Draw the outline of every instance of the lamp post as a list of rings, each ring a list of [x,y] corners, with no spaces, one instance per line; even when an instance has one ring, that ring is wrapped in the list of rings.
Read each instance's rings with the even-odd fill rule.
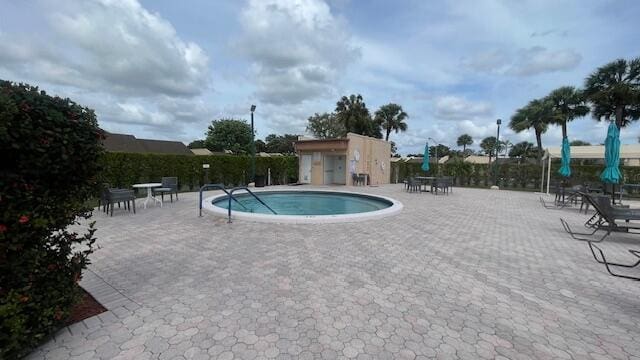
[[[494,169],[494,185],[497,186],[498,167],[499,161],[498,162],[499,150],[499,141],[500,131],[501,119],[497,119],[496,124],[497,124],[497,128],[496,145],[495,143],[496,151],[496,161]]]
[[[256,157],[255,150],[255,143],[254,136],[255,138],[254,123],[254,112],[256,109],[256,105],[251,105],[250,112],[251,110],[251,173],[250,182],[255,182],[255,155]]]

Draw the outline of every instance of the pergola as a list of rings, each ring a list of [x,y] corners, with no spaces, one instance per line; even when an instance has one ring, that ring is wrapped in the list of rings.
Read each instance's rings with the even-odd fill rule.
[[[596,145],[594,146],[571,146],[570,151],[571,159],[604,159],[605,149],[604,145]],[[561,159],[561,147],[557,146],[558,147],[547,147],[542,159],[547,161],[546,180],[546,192],[548,195],[550,188],[551,159]],[[620,159],[640,159],[640,144],[624,144],[620,146]],[[544,162],[543,160],[542,171],[542,189],[544,189],[545,179],[545,169]]]

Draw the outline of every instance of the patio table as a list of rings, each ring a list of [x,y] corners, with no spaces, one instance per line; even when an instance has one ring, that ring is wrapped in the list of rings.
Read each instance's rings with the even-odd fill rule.
[[[425,190],[423,190],[421,189],[422,192],[428,192],[431,190],[426,190],[426,183],[428,182],[432,182],[437,178],[435,177],[431,177],[421,176],[417,176],[419,177],[415,177],[415,179],[421,182],[421,185],[425,185]],[[421,187],[422,189],[422,186]]]
[[[132,185],[132,187],[137,188],[146,188],[147,190],[147,196],[144,202],[144,208],[146,209],[147,205],[150,200],[154,200],[154,204],[158,202],[159,202],[161,207],[162,207],[162,200],[152,196],[152,189],[156,187],[161,187],[163,183],[139,183],[141,184],[136,184]]]

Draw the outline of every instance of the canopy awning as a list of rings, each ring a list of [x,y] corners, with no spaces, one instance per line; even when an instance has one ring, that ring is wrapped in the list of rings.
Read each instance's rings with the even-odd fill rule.
[[[604,159],[605,148],[604,145],[597,145],[593,146],[570,146],[570,154],[572,159]],[[620,159],[640,159],[640,144],[623,144],[620,148]],[[548,159],[549,157],[552,159],[561,158],[561,146],[556,147],[548,147],[543,155],[543,159]]]

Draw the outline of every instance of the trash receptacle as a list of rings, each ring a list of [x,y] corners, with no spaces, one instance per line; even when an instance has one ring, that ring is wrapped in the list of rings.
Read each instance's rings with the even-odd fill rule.
[[[263,175],[256,175],[254,181],[255,187],[265,187],[265,176]]]

